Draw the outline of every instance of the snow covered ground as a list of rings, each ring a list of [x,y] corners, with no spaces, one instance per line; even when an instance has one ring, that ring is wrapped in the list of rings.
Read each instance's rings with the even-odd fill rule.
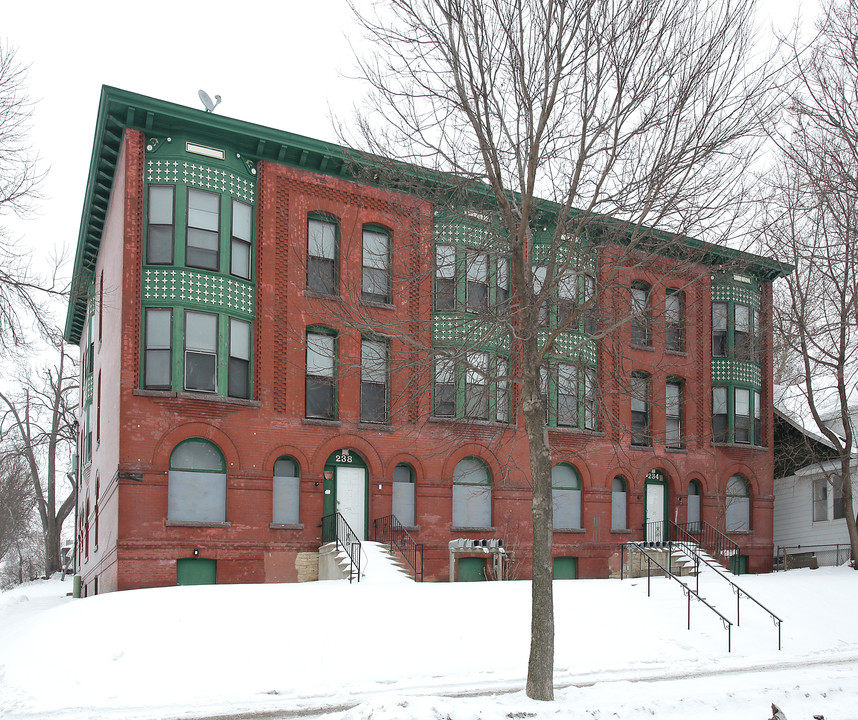
[[[664,578],[652,580],[652,597],[647,597],[646,579],[556,581],[556,702],[531,702],[523,693],[528,658],[530,589],[529,582],[417,584],[380,570],[380,561],[371,557],[364,582],[351,585],[345,581],[298,584],[181,587],[113,593],[81,600],[71,599],[71,581],[45,580],[0,594],[0,717],[17,720],[52,717],[61,720],[201,717],[252,712],[268,718],[323,715],[344,720],[500,720],[510,718],[605,720],[677,719],[766,720],[776,702],[789,720],[858,718],[858,573],[841,567],[742,577],[739,584],[784,619],[781,651],[774,622],[750,601],[741,600],[741,626],[732,629],[732,653],[723,624],[701,605],[692,601],[691,630],[686,629],[686,600],[676,584]],[[702,594],[730,619],[735,621],[736,597],[705,574],[700,581]]]

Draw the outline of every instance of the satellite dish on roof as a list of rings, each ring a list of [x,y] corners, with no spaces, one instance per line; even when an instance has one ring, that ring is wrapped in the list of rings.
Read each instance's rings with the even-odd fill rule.
[[[221,101],[221,95],[215,95],[215,101],[212,101],[211,97],[203,90],[201,88],[198,92],[199,97],[205,108],[205,112],[213,112],[216,107]]]

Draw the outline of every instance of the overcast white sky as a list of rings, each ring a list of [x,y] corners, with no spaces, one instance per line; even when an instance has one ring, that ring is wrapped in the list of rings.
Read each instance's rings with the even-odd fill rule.
[[[223,97],[220,114],[326,140],[336,140],[331,116],[346,120],[363,92],[359,83],[346,77],[352,65],[350,43],[360,39],[345,0],[316,0],[312,2],[246,0],[238,2],[183,0],[156,0],[131,4],[101,1],[78,3],[34,0],[4,3],[0,40],[16,48],[19,62],[29,66],[29,95],[35,103],[31,138],[48,173],[39,216],[25,223],[14,223],[15,233],[43,259],[62,246],[73,259],[100,91],[103,84],[199,108],[198,88]],[[765,0],[780,23],[793,16],[798,0]]]

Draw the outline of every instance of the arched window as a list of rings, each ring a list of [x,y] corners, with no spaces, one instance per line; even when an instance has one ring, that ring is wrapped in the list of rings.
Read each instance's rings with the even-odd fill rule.
[[[620,476],[616,476],[612,482],[612,505],[611,526],[612,530],[627,529],[627,485],[625,479]]]
[[[393,514],[403,526],[415,526],[415,494],[414,471],[408,464],[402,463],[394,467],[393,476],[392,505]]]
[[[554,524],[554,529],[576,529],[581,527],[581,488],[580,479],[576,470],[568,464],[557,464],[552,469],[552,493]]]
[[[687,527],[690,533],[699,533],[701,530],[701,490],[700,483],[696,480],[691,480],[688,485],[687,510]]]
[[[168,485],[168,520],[180,522],[223,523],[226,519],[226,464],[220,449],[210,441],[200,438],[190,438],[178,444],[171,455]]]
[[[454,471],[453,482],[453,526],[468,528],[491,527],[491,480],[488,470],[484,464],[476,458],[471,457],[460,460]]]
[[[282,456],[274,462],[273,481],[272,523],[277,524],[300,524],[300,470],[297,461],[288,456]]]
[[[748,482],[740,475],[736,474],[730,477],[727,483],[726,496],[726,532],[740,532],[750,530],[750,490]]]

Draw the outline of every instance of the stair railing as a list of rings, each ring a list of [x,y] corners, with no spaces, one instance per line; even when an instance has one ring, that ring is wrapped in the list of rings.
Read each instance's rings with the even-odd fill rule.
[[[677,546],[694,561],[698,570],[696,578],[697,586],[697,592],[699,592],[699,569],[701,562],[716,573],[730,585],[733,592],[736,596],[736,625],[740,627],[740,601],[743,596],[753,602],[770,616],[778,632],[778,650],[782,648],[782,635],[781,628],[783,620],[729,578],[722,570],[721,566],[712,562],[698,551],[699,547],[694,536],[685,531],[683,527],[671,523],[671,533],[674,537],[672,545]]]
[[[691,630],[691,600],[692,596],[715,613],[722,622],[727,631],[728,643],[728,652],[731,652],[731,634],[732,622],[728,619],[694,590],[686,584],[669,569],[664,567],[661,563],[650,555],[647,543],[638,541],[628,543],[630,547],[636,548],[647,560],[647,592],[649,598],[651,594],[650,582],[651,578],[651,566],[655,565],[668,577],[677,582],[680,586],[687,599],[687,628]]]
[[[322,544],[334,542],[338,551],[341,547],[346,553],[350,560],[349,573],[349,583],[356,577],[360,582],[361,542],[359,538],[349,525],[341,513],[327,515],[322,517]]]
[[[737,543],[715,527],[703,521],[697,521],[680,525],[670,523],[672,527],[681,530],[718,562],[728,569],[732,558],[740,555],[740,549]]]
[[[388,544],[391,554],[395,547],[413,570],[415,581],[423,581],[423,545],[417,543],[397,518],[393,515],[388,515],[374,520],[374,538],[376,542]]]

